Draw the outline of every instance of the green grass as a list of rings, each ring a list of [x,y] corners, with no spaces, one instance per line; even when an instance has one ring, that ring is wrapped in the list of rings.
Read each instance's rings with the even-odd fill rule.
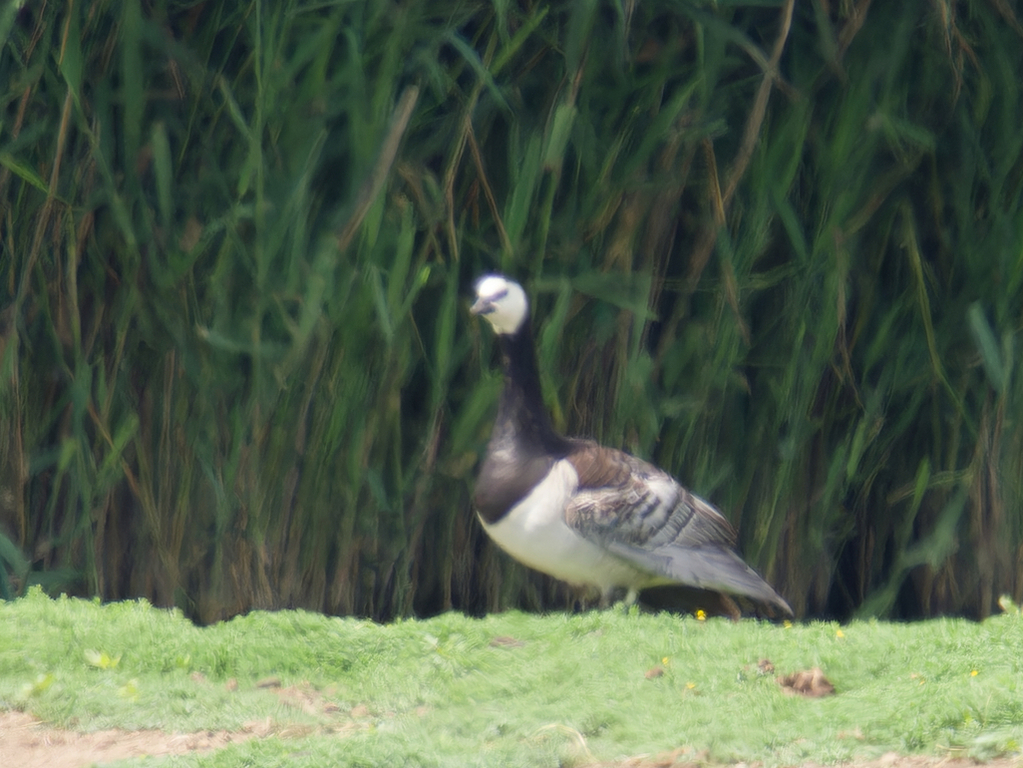
[[[313,726],[303,738],[271,737],[233,745],[217,753],[165,759],[173,765],[559,765],[661,753],[685,746],[715,762],[762,761],[767,766],[870,758],[888,752],[989,756],[1019,752],[1023,743],[1023,618],[1015,611],[977,623],[951,618],[911,624],[868,622],[779,625],[609,611],[541,616],[510,612],[476,620],[457,613],[384,625],[299,611],[259,612],[200,629],[179,614],[136,601],[107,604],[67,598],[52,600],[35,590],[22,600],[0,603],[0,707],[24,709],[52,723],[87,730],[113,727],[162,729],[173,732],[237,728],[256,720]],[[778,675],[819,665],[838,691],[820,700],[784,694],[772,674],[760,674],[757,664],[770,658]],[[256,686],[269,676],[286,685],[309,684],[337,711],[310,714],[282,702],[274,690]],[[648,679],[647,670],[662,666],[664,675]],[[141,759],[124,765],[162,764]]]

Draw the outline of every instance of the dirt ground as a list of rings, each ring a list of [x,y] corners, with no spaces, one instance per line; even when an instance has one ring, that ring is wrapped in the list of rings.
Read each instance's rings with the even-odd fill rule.
[[[170,733],[158,730],[127,731],[119,729],[90,732],[81,732],[56,728],[26,713],[14,711],[0,711],[0,768],[81,768],[133,757],[174,755],[209,752],[254,738],[280,737],[293,738],[307,735],[315,731],[340,735],[367,728],[368,712],[364,706],[343,713],[308,684],[283,687],[274,679],[268,679],[257,685],[275,691],[282,703],[310,714],[325,716],[326,723],[321,726],[273,723],[269,721],[253,722],[236,731],[204,731],[193,733]],[[203,680],[202,676],[197,674],[192,679]],[[229,680],[228,687],[236,684]]]
[[[238,731],[205,731],[197,733],[175,734],[156,730],[136,731],[110,730],[87,733],[57,729],[21,712],[0,712],[0,761],[4,768],[81,768],[133,757],[172,755],[207,752],[250,739],[276,736],[284,738],[301,736],[310,732],[309,728],[281,728],[270,723],[253,723]],[[877,760],[855,764],[847,768],[968,768],[977,764],[967,758],[903,757],[892,753]],[[681,752],[655,757],[639,757],[619,763],[603,763],[589,768],[705,768],[709,763],[690,753]],[[1021,759],[1003,759],[986,763],[987,768],[1019,768],[1023,763]]]
[[[215,750],[234,742],[243,741],[261,735],[257,729],[246,729],[240,732],[212,731],[188,734],[170,734],[159,731],[124,731],[116,729],[87,733],[56,729],[41,723],[30,715],[19,712],[0,712],[0,754],[5,768],[84,768],[95,763],[104,763],[132,757],[182,754]]]

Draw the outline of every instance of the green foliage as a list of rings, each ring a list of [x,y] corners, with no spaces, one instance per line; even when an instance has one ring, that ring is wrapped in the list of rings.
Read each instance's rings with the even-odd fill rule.
[[[558,426],[653,458],[740,523],[745,552],[801,613],[925,615],[952,611],[987,616],[1003,592],[1023,599],[1023,469],[1020,356],[1014,352],[1023,314],[1023,96],[1023,28],[1007,3],[870,5],[778,4],[411,2],[98,3],[8,5],[0,13],[0,558],[8,594],[33,584],[110,598],[142,595],[207,622],[256,607],[294,607],[370,616],[571,604],[566,590],[512,564],[485,541],[471,514],[470,487],[499,389],[490,340],[464,312],[469,284],[478,273],[497,268],[524,279],[535,300],[544,386]]]
[[[143,601],[108,604],[64,598],[52,601],[35,589],[23,600],[0,604],[0,703],[29,710],[48,721],[81,729],[156,728],[172,733],[229,729],[264,720],[280,738],[259,738],[209,755],[174,758],[173,764],[218,766],[283,764],[548,765],[578,764],[687,750],[682,756],[716,763],[757,762],[767,765],[826,764],[874,758],[887,752],[989,756],[1018,753],[1023,739],[1023,619],[1010,613],[979,623],[947,619],[908,624],[856,622],[843,626],[818,622],[792,626],[610,611],[542,616],[511,611],[477,620],[452,612],[427,620],[399,621],[386,626],[298,611],[258,612],[200,629],[175,612],[157,609]],[[784,693],[775,677],[817,666],[837,689],[834,696],[814,699]],[[104,657],[120,661],[104,666],[90,660]]]

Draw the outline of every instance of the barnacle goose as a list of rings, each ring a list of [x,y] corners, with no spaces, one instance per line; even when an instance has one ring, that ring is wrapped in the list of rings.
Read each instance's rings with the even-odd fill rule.
[[[505,382],[495,423],[473,497],[477,513],[488,535],[511,556],[530,567],[577,586],[597,587],[605,604],[624,588],[631,603],[642,589],[655,594],[667,586],[677,590],[685,606],[738,617],[739,610],[732,597],[767,609],[768,615],[793,614],[786,601],[736,554],[736,531],[714,506],[685,489],[665,472],[634,456],[587,440],[566,438],[554,431],[542,399],[526,294],[519,284],[500,275],[487,275],[476,281],[476,299],[470,311],[488,321],[496,333],[503,356]]]

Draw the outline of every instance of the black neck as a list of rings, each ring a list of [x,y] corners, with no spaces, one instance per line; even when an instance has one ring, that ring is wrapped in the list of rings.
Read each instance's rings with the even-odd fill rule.
[[[498,413],[491,441],[500,440],[503,436],[516,432],[523,447],[558,453],[564,452],[567,441],[555,432],[543,402],[535,349],[528,319],[515,334],[498,334],[499,344],[503,354],[503,369],[505,377],[505,386],[501,396]]]

